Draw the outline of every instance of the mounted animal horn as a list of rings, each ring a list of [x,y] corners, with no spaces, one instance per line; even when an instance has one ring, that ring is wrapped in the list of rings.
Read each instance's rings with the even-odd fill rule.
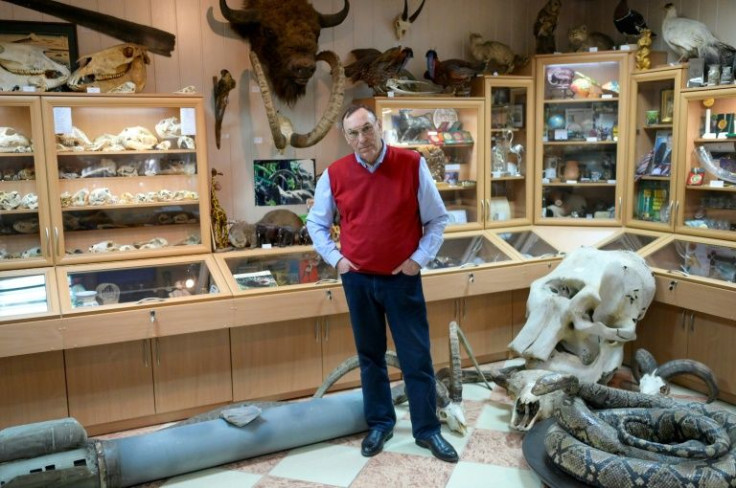
[[[230,22],[234,24],[241,24],[241,25],[258,23],[260,19],[259,13],[257,9],[247,9],[235,10],[228,7],[226,0],[220,0],[220,10],[224,17]]]
[[[698,361],[690,359],[680,359],[670,361],[658,367],[653,373],[666,381],[673,377],[686,374],[692,375],[702,380],[708,388],[708,396],[707,403],[711,403],[717,398],[719,391],[715,378],[711,370],[704,364]]]
[[[349,5],[348,0],[344,0],[344,6],[342,10],[334,14],[324,14],[318,13],[320,26],[324,28],[334,27],[342,23],[346,19],[349,12]]]
[[[421,4],[413,14],[409,17],[408,8],[408,0],[404,0],[404,8],[402,14],[395,19],[394,23],[394,27],[396,35],[399,40],[405,35],[409,28],[411,24],[415,21],[422,10],[426,0],[422,0]]]

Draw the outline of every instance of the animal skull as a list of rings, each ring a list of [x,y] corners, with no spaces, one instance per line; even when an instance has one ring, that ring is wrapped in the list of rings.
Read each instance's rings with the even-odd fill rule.
[[[18,91],[24,86],[35,86],[43,92],[60,86],[66,82],[70,75],[69,69],[64,65],[56,62],[46,56],[44,48],[28,44],[1,42],[0,47],[0,91]]]
[[[146,128],[141,126],[124,128],[118,136],[118,142],[123,145],[126,149],[139,150],[151,150],[158,142],[158,140],[152,132]]]
[[[177,138],[182,135],[181,132],[181,124],[177,117],[169,117],[158,122],[155,126],[155,131],[158,136],[161,140],[172,138]]]
[[[108,204],[113,202],[113,196],[109,188],[101,187],[101,188],[93,188],[89,194],[88,200],[89,204],[95,206]]]
[[[0,208],[7,210],[13,210],[19,207],[21,203],[21,197],[19,191],[10,191],[8,192],[0,191]]]
[[[408,0],[404,0],[404,8],[402,12],[394,21],[394,29],[397,40],[401,40],[408,31],[411,25],[416,19],[424,6],[425,0],[423,0],[415,12],[410,17],[408,11]]]
[[[31,141],[25,136],[12,127],[0,127],[0,153],[10,153],[31,152],[32,148]]]
[[[69,78],[67,85],[74,91],[86,91],[88,87],[97,87],[102,92],[108,92],[129,81],[135,84],[136,92],[140,92],[144,89],[146,82],[146,64],[150,64],[150,59],[147,54],[147,49],[143,46],[130,43],[125,43],[88,55],[81,57],[79,61],[80,66]]]
[[[527,370],[540,370],[572,374],[584,382],[607,382],[622,362],[624,343],[635,339],[635,325],[644,315],[654,296],[655,281],[643,258],[630,251],[603,251],[582,246],[566,256],[554,271],[532,283],[527,308],[527,321],[520,332],[509,345],[510,349],[525,359]],[[515,412],[534,411],[534,415],[518,424],[530,426],[544,410],[534,403],[530,388],[540,375],[533,375],[528,379],[529,389],[524,384],[519,387]]]

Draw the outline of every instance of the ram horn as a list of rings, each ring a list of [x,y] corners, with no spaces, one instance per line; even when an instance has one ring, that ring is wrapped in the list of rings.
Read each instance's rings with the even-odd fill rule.
[[[322,14],[318,12],[319,21],[320,27],[325,28],[334,27],[342,23],[346,18],[349,12],[349,8],[350,8],[348,0],[344,0],[344,6],[342,10],[334,14]]]
[[[686,374],[692,375],[702,380],[708,388],[708,396],[707,403],[713,402],[719,394],[719,390],[715,376],[709,367],[698,361],[690,359],[679,359],[670,361],[660,366],[654,370],[653,374],[667,380],[675,376]]]
[[[231,23],[241,25],[254,24],[260,21],[257,9],[248,9],[234,10],[228,7],[226,0],[220,0],[219,4],[222,15]]]
[[[636,349],[634,356],[634,361],[632,367],[632,374],[635,380],[638,382],[644,374],[651,374],[654,372],[658,365],[653,355],[645,349]]]
[[[330,64],[333,83],[330,99],[323,115],[312,131],[307,134],[295,133],[290,120],[279,114],[275,107],[269,86],[259,59],[256,53],[251,50],[250,57],[255,77],[261,92],[275,146],[279,151],[283,151],[288,144],[296,148],[303,148],[312,146],[322,140],[338,118],[344,99],[345,76],[343,67],[337,55],[330,51],[320,52],[317,56],[317,60],[325,61]]]

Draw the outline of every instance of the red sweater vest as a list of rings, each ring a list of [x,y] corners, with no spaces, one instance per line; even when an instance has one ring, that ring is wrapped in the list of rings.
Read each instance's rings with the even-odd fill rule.
[[[420,154],[416,152],[389,146],[383,161],[373,174],[358,163],[354,154],[343,157],[329,166],[329,173],[331,188],[340,216],[340,241],[342,254],[359,268],[362,273],[389,274],[416,250],[422,234],[418,200]]]

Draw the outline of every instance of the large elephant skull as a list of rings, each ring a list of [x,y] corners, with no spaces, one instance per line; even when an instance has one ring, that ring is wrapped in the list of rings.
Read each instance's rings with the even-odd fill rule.
[[[67,84],[73,91],[85,91],[90,87],[97,87],[102,92],[107,93],[119,87],[127,82],[132,82],[135,86],[135,91],[140,92],[144,89],[146,82],[146,64],[150,64],[150,59],[144,46],[130,43],[125,43],[114,46],[80,58],[79,63],[80,67],[71,75]]]
[[[654,296],[655,281],[643,258],[630,251],[603,251],[582,246],[566,256],[554,271],[532,283],[527,304],[527,321],[520,332],[509,345],[510,349],[525,359],[527,369],[541,370],[571,374],[586,382],[606,382],[622,363],[624,343],[635,339],[636,324],[644,315]],[[527,428],[533,424],[536,415],[525,422]],[[516,404],[515,409],[530,409]],[[528,404],[530,400],[526,394],[523,401]],[[531,409],[539,413],[539,405]]]

